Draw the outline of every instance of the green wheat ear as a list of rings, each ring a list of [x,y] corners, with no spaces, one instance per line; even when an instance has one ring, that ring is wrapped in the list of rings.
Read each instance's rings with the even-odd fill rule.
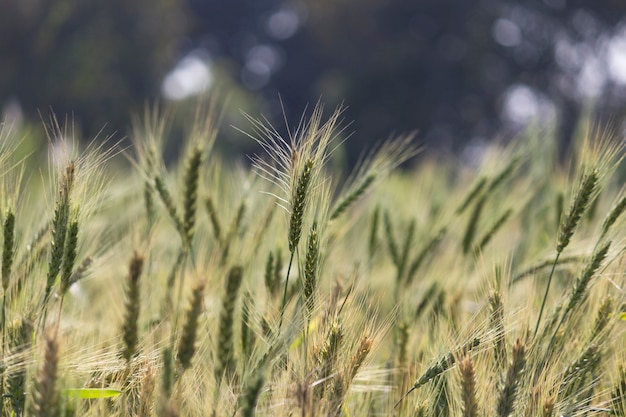
[[[71,283],[71,278],[76,258],[76,254],[78,243],[78,232],[79,228],[78,221],[75,220],[70,223],[67,233],[63,257],[60,284],[60,293],[65,294],[69,288]]]
[[[584,176],[580,187],[561,226],[557,243],[557,253],[561,253],[569,244],[571,238],[576,228],[580,222],[581,218],[588,206],[595,191],[597,190],[599,178],[599,170],[594,168],[591,172]]]
[[[313,296],[317,283],[317,273],[319,254],[319,241],[316,222],[314,222],[311,228],[309,235],[304,270],[304,301],[310,318],[313,308],[314,300]]]
[[[124,344],[124,348],[122,352],[122,356],[128,364],[134,356],[136,352],[138,341],[138,321],[141,303],[140,290],[140,284],[139,279],[143,270],[144,258],[136,252],[130,262],[126,288],[126,293],[125,312],[122,330]]]
[[[469,253],[473,243],[478,225],[482,212],[484,206],[486,201],[487,193],[478,200],[474,206],[474,209],[468,221],[465,232],[462,242],[463,253],[467,254]]]
[[[266,381],[264,373],[260,371],[254,374],[244,388],[239,401],[241,405],[241,417],[254,417],[256,413],[256,408],[261,391]]]
[[[184,193],[183,216],[182,224],[186,245],[190,246],[193,238],[196,219],[197,200],[198,194],[200,170],[203,156],[202,148],[195,146],[192,151],[186,162],[186,168],[184,182]]]
[[[2,272],[1,276],[2,280],[2,286],[5,293],[8,289],[14,255],[15,235],[15,214],[9,209],[6,215],[3,228],[3,240],[2,263]]]
[[[234,311],[238,293],[243,277],[243,270],[239,265],[231,268],[227,276],[226,289],[222,299],[222,309],[220,314],[219,327],[219,332],[217,342],[217,364],[215,368],[215,378],[220,381],[225,372],[227,377],[231,377],[235,370],[234,355],[233,351]]]
[[[537,335],[542,316],[549,292],[550,286],[554,272],[560,256],[563,251],[568,245],[573,234],[590,202],[591,199],[598,187],[599,177],[599,170],[595,167],[591,172],[584,176],[578,191],[561,226],[556,246],[557,254],[552,265],[552,269],[549,276],[537,321],[535,328],[534,335]]]
[[[626,209],[626,195],[624,195],[615,205],[611,210],[603,222],[601,235],[599,239],[600,240],[605,237],[608,232],[613,225]]]
[[[303,169],[298,179],[292,198],[290,223],[289,232],[288,240],[290,253],[294,253],[300,240],[303,220],[309,185],[311,178],[313,166],[313,160],[308,160],[304,165]]]
[[[44,308],[45,308],[51,294],[52,288],[61,269],[64,258],[65,244],[68,227],[70,212],[70,195],[74,181],[76,169],[74,162],[71,162],[66,168],[64,175],[61,181],[58,198],[56,204],[54,217],[52,221],[52,233],[53,237],[48,268],[44,298]]]
[[[371,172],[360,182],[351,190],[344,196],[342,198],[336,206],[331,215],[329,220],[334,220],[340,216],[355,202],[370,188],[376,179],[377,176],[376,173]]]
[[[184,225],[183,227],[183,222],[180,217],[174,201],[163,180],[161,177],[157,176],[154,180],[154,186],[158,194],[177,230],[184,239],[186,235]]]
[[[222,242],[222,230],[221,223],[218,216],[213,199],[211,195],[207,195],[205,199],[205,206],[213,229],[213,233],[216,240],[220,243]]]
[[[202,303],[205,286],[205,282],[200,282],[193,290],[190,306],[186,314],[186,319],[183,328],[181,339],[179,345],[178,352],[176,357],[183,371],[189,368],[191,364],[191,360],[196,350],[195,343],[199,317],[202,311]]]
[[[456,362],[456,358],[465,356],[468,353],[480,345],[480,340],[476,338],[466,344],[456,353],[450,352],[446,355],[440,358],[437,362],[432,365],[417,379],[413,385],[400,399],[395,405],[394,407],[396,407],[410,394],[417,389],[423,386],[442,374],[453,366]]]
[[[378,231],[379,227],[380,207],[376,206],[372,215],[369,240],[368,247],[368,252],[370,260],[373,258],[375,253],[378,246]]]

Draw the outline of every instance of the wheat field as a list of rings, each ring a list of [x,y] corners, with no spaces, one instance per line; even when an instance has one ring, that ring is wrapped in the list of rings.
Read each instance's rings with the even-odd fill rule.
[[[150,109],[133,127],[132,147],[122,150],[96,141],[83,146],[68,128],[53,122],[48,129],[50,147],[47,167],[20,150],[23,133],[7,124],[0,125],[0,217],[2,228],[2,338],[0,385],[3,394],[2,415],[11,416],[556,416],[626,415],[626,383],[624,265],[626,193],[623,138],[607,129],[582,126],[570,153],[560,159],[553,133],[532,129],[506,146],[495,142],[473,161],[437,156],[421,148],[414,134],[392,137],[367,153],[352,173],[343,172],[332,159],[344,140],[351,140],[341,112],[316,107],[284,136],[261,117],[247,116],[248,125],[236,126],[258,144],[259,153],[250,156],[250,164],[231,164],[211,148],[220,135],[217,105],[200,106],[188,125],[179,162],[165,164],[163,154],[169,134],[169,114]],[[419,163],[399,167],[419,154]]]

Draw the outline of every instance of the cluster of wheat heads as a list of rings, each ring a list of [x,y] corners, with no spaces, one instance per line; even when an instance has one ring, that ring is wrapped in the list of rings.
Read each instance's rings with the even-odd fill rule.
[[[465,164],[424,156],[415,168],[396,171],[397,166],[417,152],[412,135],[389,140],[365,156],[351,175],[333,171],[332,153],[347,137],[339,109],[327,116],[320,106],[284,135],[263,120],[252,119],[243,129],[261,148],[250,167],[229,165],[210,149],[218,136],[216,108],[200,106],[190,121],[179,163],[165,165],[163,157],[169,122],[167,115],[150,111],[134,127],[128,165],[102,147],[89,147],[80,153],[69,132],[56,125],[49,130],[51,149],[48,169],[39,169],[31,159],[18,159],[20,132],[3,125],[0,131],[0,219],[2,227],[2,341],[0,376],[3,415],[82,416],[268,415],[525,416],[626,415],[624,341],[623,211],[626,207],[621,164],[623,149],[617,138],[592,132],[582,136],[565,169],[558,161],[552,140],[531,133],[506,149],[493,144],[477,163]]]

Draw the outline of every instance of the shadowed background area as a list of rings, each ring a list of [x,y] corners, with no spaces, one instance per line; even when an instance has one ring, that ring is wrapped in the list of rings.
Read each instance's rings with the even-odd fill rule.
[[[501,0],[234,0],[227,2],[212,0],[87,0],[79,2],[64,0],[0,0],[0,102],[6,117],[41,124],[39,113],[71,114],[87,137],[100,132],[126,134],[132,113],[141,112],[147,101],[170,102],[183,109],[196,97],[214,89],[229,100],[224,123],[241,126],[240,108],[255,116],[262,114],[281,125],[284,111],[290,124],[296,124],[304,108],[321,99],[329,107],[346,104],[345,118],[355,122],[348,130],[356,132],[347,149],[349,160],[355,160],[363,146],[384,139],[392,133],[419,130],[419,139],[430,147],[453,153],[481,144],[498,135],[508,137],[531,123],[556,127],[565,148],[584,109],[593,108],[595,118],[620,120],[626,97],[626,2],[619,0],[586,1],[560,0],[505,1]],[[226,151],[244,152],[254,144],[235,129],[223,129],[219,146]]]

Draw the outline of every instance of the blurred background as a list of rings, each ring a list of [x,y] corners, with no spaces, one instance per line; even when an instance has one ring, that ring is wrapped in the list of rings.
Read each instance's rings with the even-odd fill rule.
[[[362,148],[396,133],[418,130],[420,142],[446,153],[458,153],[497,137],[509,138],[530,124],[554,127],[565,149],[580,118],[590,111],[599,120],[622,120],[626,102],[626,0],[283,0],[0,0],[0,109],[6,119],[37,126],[52,110],[59,116],[71,115],[86,137],[102,134],[127,135],[132,114],[141,114],[147,103],[161,102],[185,110],[198,97],[214,91],[229,101],[223,122],[250,131],[240,109],[256,117],[262,114],[275,124],[285,126],[282,113],[294,125],[308,104],[309,109],[321,99],[329,110],[340,104],[346,105],[345,119],[354,123],[347,130],[355,132],[346,149],[347,159],[354,161]],[[225,126],[218,144],[224,152],[247,153],[255,144],[238,131]]]

